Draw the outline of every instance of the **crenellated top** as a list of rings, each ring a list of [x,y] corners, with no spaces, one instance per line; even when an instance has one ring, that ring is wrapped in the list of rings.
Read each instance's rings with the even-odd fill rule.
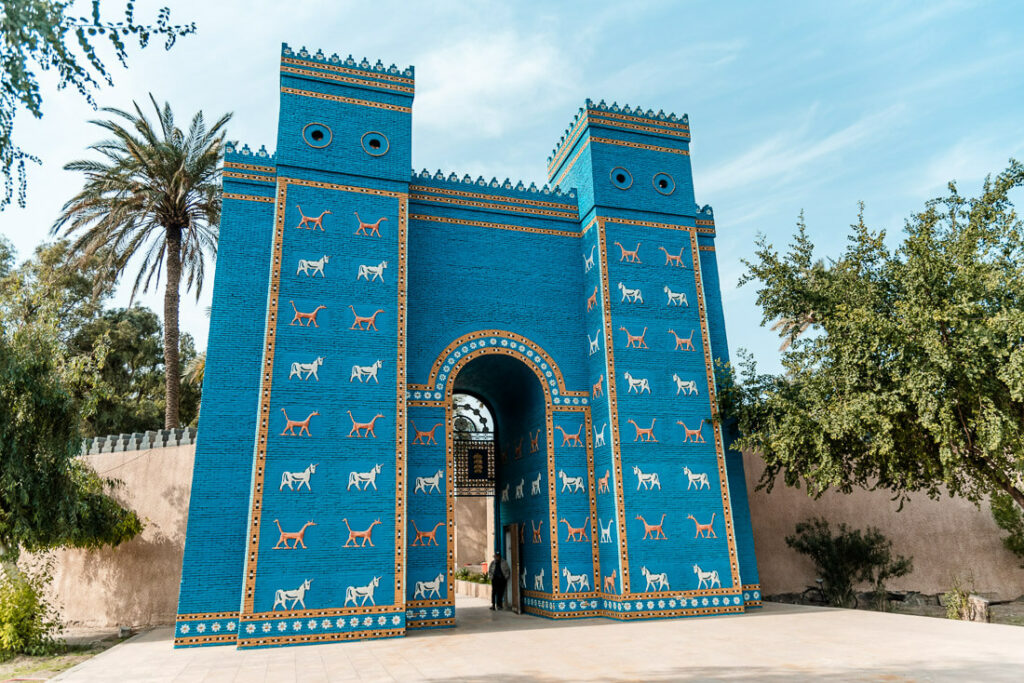
[[[564,132],[547,160],[550,171],[578,138],[581,129],[588,122],[598,125],[612,126],[643,133],[669,135],[688,142],[690,138],[688,115],[677,116],[673,113],[666,114],[663,110],[655,111],[651,109],[645,110],[641,107],[631,107],[627,104],[620,107],[615,101],[609,105],[603,100],[596,103],[588,98],[584,107],[579,109],[571,124]]]
[[[379,59],[372,65],[365,57],[357,62],[351,54],[346,58],[342,58],[335,53],[328,58],[321,49],[312,54],[304,47],[297,51],[293,50],[288,44],[282,43],[281,56],[293,59],[300,59],[319,64],[341,66],[349,69],[365,71],[369,74],[388,74],[394,76],[402,76],[413,79],[415,71],[413,66],[408,66],[403,70],[392,63],[388,68]]]
[[[712,220],[714,219],[712,206],[708,205],[703,206],[698,208],[696,213],[698,218]]]
[[[433,173],[425,168],[420,173],[412,169],[411,182],[421,184],[427,183],[431,185],[451,186],[458,185],[460,189],[478,188],[475,191],[498,195],[504,195],[512,197],[527,195],[539,195],[544,196],[545,200],[564,203],[568,206],[576,207],[576,193],[574,189],[563,192],[559,187],[551,188],[546,184],[539,188],[534,182],[527,186],[521,180],[514,184],[511,180],[506,178],[503,182],[494,177],[489,181],[481,176],[474,180],[470,175],[466,174],[460,178],[454,171],[446,176],[440,169]]]
[[[258,151],[253,152],[247,144],[241,146],[236,142],[225,142],[224,157],[225,163],[234,163],[249,164],[268,165],[272,166],[276,165],[276,159],[275,154],[268,152],[265,147],[261,145]]]

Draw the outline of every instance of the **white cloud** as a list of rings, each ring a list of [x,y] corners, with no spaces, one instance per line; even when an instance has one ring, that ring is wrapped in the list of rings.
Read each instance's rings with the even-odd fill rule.
[[[554,36],[536,35],[526,36],[507,31],[486,37],[469,37],[425,53],[417,58],[417,90],[414,125],[425,128],[443,130],[446,136],[456,135],[493,138],[501,136],[522,121],[524,116],[539,117],[552,108],[562,106],[569,98],[565,85],[572,82],[572,63],[560,50],[558,41]]]
[[[989,174],[995,175],[1005,168],[1010,157],[1024,154],[1024,144],[1005,145],[1006,138],[996,139],[970,136],[966,137],[943,149],[928,161],[921,172],[913,192],[923,198],[929,198],[945,194],[947,185],[951,181],[956,181],[961,193],[974,193],[978,191],[985,176]],[[1015,139],[1021,140],[1020,131]]]
[[[805,125],[779,133],[737,157],[701,174],[699,188],[702,198],[765,181],[782,184],[818,170],[823,171],[826,164],[843,152],[856,147],[891,125],[903,110],[902,105],[894,105],[880,112],[868,115],[841,129],[816,140],[811,139],[807,133],[815,108],[811,108]]]

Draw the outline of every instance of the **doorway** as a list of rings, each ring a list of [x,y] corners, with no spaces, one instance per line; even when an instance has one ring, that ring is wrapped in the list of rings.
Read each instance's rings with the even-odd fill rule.
[[[460,441],[465,435],[463,429],[470,420],[465,405],[475,403],[485,408],[492,418],[494,447],[489,461],[483,462],[482,448],[476,448],[478,462],[468,458],[465,485],[456,478],[455,505],[459,508],[460,491],[475,491],[472,476],[487,482],[489,510],[486,516],[458,516],[457,538],[483,536],[482,529],[487,526],[488,560],[499,551],[511,569],[505,601],[512,611],[520,614],[522,592],[527,586],[528,577],[538,573],[541,567],[550,566],[550,548],[547,544],[527,542],[525,529],[532,522],[534,526],[548,518],[548,488],[539,483],[547,477],[548,407],[540,380],[530,367],[513,355],[506,353],[482,353],[460,368],[454,382],[452,442],[457,461]]]

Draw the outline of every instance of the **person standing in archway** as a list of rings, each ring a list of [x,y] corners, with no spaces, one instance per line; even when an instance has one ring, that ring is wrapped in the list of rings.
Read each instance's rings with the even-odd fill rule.
[[[502,557],[500,553],[495,553],[494,557],[488,569],[488,572],[492,587],[491,604],[490,610],[502,610],[507,582],[511,574],[510,568],[506,560]]]

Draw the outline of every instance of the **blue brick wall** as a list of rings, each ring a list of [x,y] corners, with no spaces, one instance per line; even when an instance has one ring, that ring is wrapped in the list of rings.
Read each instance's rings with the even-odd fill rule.
[[[177,646],[230,642],[252,647],[402,635],[406,629],[454,624],[452,471],[445,405],[455,390],[475,392],[495,409],[499,459],[496,525],[520,524],[526,611],[550,617],[602,615],[622,619],[736,612],[760,599],[741,459],[725,451],[733,432],[714,425],[712,362],[728,356],[713,243],[713,217],[694,203],[687,118],[588,102],[556,149],[548,169],[556,189],[427,172],[410,175],[413,71],[282,48],[281,103],[276,156],[232,149],[225,164],[225,204],[200,431],[176,636]],[[433,429],[434,443],[416,436]]]

